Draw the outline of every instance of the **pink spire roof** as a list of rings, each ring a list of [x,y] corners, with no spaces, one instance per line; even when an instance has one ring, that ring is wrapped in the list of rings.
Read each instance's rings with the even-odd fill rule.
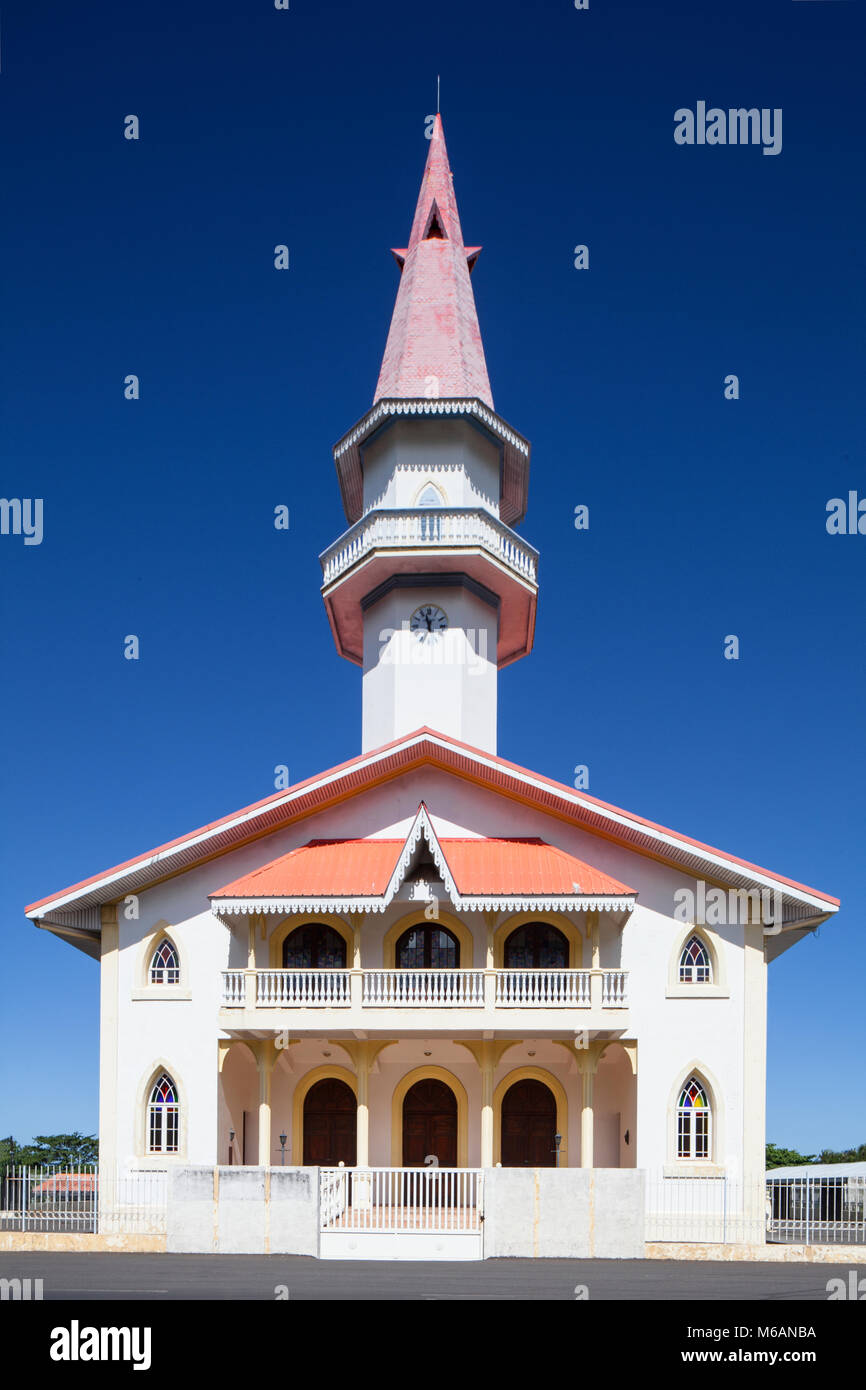
[[[492,398],[470,276],[481,247],[464,247],[441,119],[437,113],[408,246],[392,251],[403,271],[373,404],[383,398],[477,398],[493,409]]]

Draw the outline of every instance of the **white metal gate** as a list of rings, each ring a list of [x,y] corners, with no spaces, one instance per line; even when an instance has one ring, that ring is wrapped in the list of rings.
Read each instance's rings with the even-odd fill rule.
[[[340,1259],[472,1260],[483,1259],[482,1240],[483,1204],[483,1175],[481,1169],[455,1168],[320,1168],[320,1257]]]

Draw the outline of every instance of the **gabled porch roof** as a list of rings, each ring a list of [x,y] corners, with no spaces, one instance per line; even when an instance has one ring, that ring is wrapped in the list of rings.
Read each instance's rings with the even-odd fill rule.
[[[509,837],[497,838],[437,837],[426,807],[422,801],[406,839],[315,840],[281,856],[208,895],[218,913],[280,912],[346,910],[384,912],[421,861],[423,847],[427,850],[448,897],[458,910],[505,909],[590,910],[631,911],[634,905],[634,891],[593,866],[537,838]]]

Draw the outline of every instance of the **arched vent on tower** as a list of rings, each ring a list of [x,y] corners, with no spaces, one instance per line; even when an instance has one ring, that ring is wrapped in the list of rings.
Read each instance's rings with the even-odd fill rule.
[[[416,505],[419,507],[438,507],[444,505],[444,498],[440,491],[432,482],[428,482],[424,487],[417,499]]]

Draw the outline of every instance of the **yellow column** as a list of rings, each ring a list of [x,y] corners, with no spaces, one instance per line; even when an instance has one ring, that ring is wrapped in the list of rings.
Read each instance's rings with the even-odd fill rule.
[[[591,949],[590,1006],[590,1012],[595,1020],[599,1017],[602,1006],[602,976],[600,970],[599,918],[598,912],[591,912],[589,916],[589,925]]]
[[[397,1039],[365,1040],[331,1040],[346,1051],[354,1063],[357,1081],[356,1160],[357,1167],[369,1167],[369,1077],[379,1055],[384,1048],[395,1043]]]
[[[593,1093],[594,1071],[587,1065],[582,1072],[581,1146],[580,1168],[593,1168],[594,1140],[594,1126]]]
[[[274,1055],[274,1047],[271,1040],[257,1042],[255,1050],[259,1074],[259,1092],[258,1159],[259,1165],[270,1166],[272,1161],[271,1146],[271,1084]]]
[[[482,1167],[492,1167],[494,1163],[494,1142],[495,1136],[494,1113],[494,1076],[495,1070],[505,1051],[519,1042],[519,1039],[492,1040],[470,1040],[455,1038],[454,1042],[470,1051],[474,1057],[481,1073],[481,1103],[480,1158]]]
[[[496,1060],[492,1043],[484,1042],[481,1060],[481,1167],[485,1168],[493,1166],[494,1139],[493,1085]]]
[[[245,1011],[250,1011],[255,1008],[257,995],[256,984],[256,927],[258,918],[258,914],[250,914],[248,921],[248,948],[247,971],[245,978]]]
[[[368,1042],[358,1044],[355,1060],[357,1076],[357,1134],[356,1165],[360,1168],[369,1167],[369,1077],[370,1063]]]

